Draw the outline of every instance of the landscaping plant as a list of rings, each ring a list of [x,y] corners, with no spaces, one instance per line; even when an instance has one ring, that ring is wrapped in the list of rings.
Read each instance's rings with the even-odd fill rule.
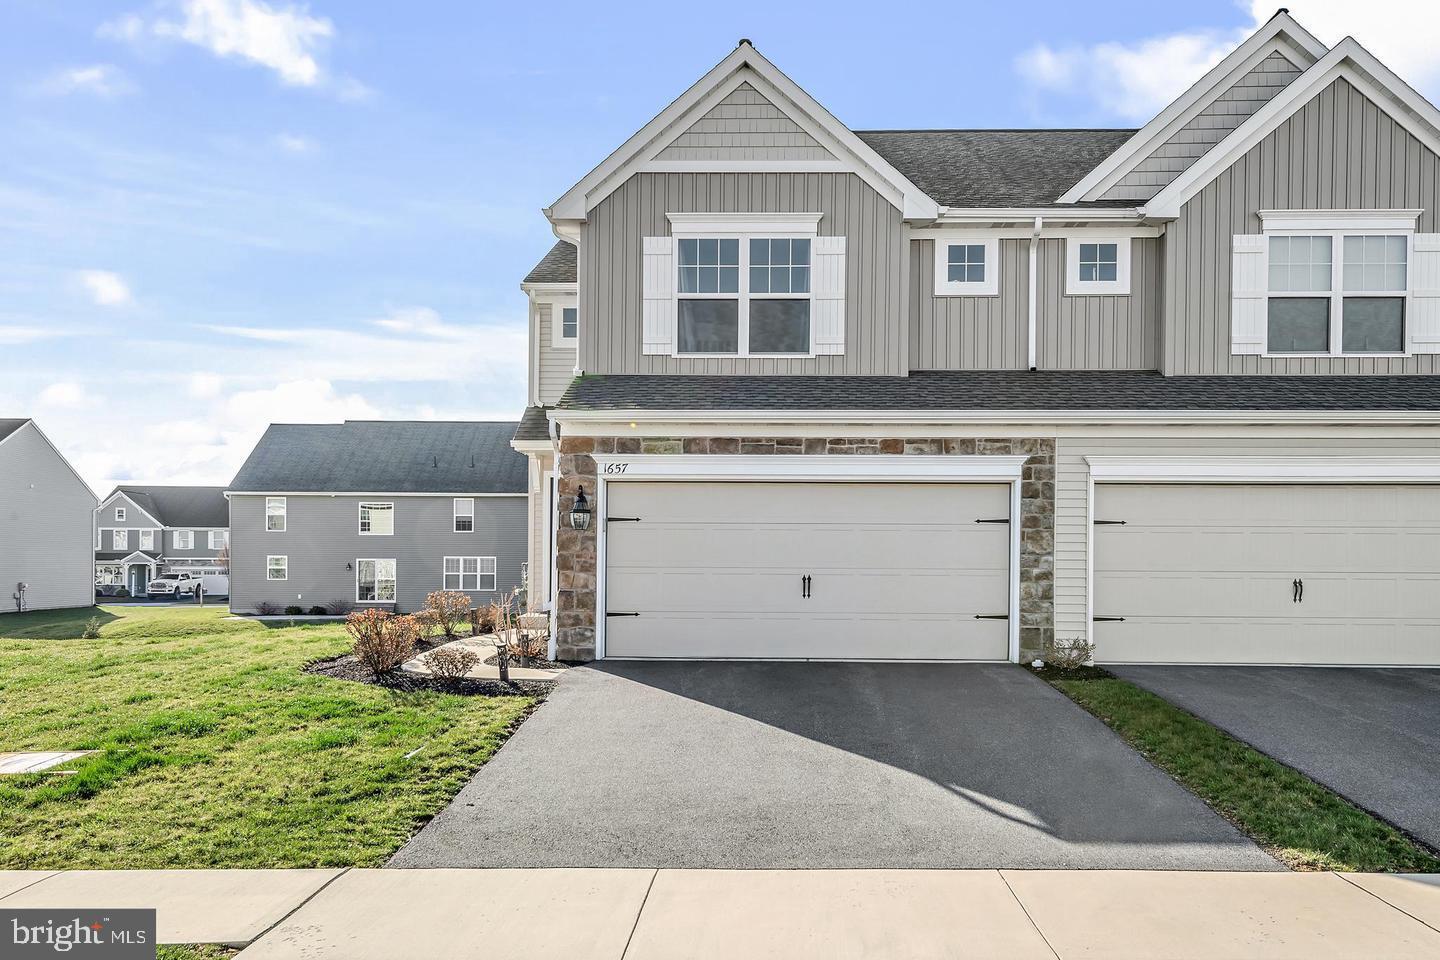
[[[465,677],[480,661],[480,656],[473,650],[458,646],[444,646],[426,653],[422,660],[433,675],[441,679],[453,681]]]
[[[417,623],[412,617],[392,614],[382,609],[368,608],[351,613],[346,619],[346,628],[353,639],[353,653],[375,675],[386,673],[398,667],[413,655],[419,631]]]
[[[81,639],[96,639],[100,636],[101,619],[97,616],[89,619],[84,628],[81,635]]]
[[[463,593],[452,591],[435,591],[426,596],[426,611],[434,625],[439,628],[447,640],[453,640],[459,637],[459,628],[470,620],[471,606],[469,597]]]
[[[254,606],[255,614],[261,616],[273,616],[280,610],[276,604],[266,601],[256,602]]]

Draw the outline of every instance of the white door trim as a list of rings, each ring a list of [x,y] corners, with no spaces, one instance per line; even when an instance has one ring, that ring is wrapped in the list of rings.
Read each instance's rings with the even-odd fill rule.
[[[606,603],[606,526],[608,485],[612,482],[645,481],[876,482],[1002,482],[1010,484],[1010,524],[1008,661],[1019,662],[1019,574],[1021,470],[1029,455],[775,455],[594,454],[597,472],[593,521],[596,531],[596,556],[595,659],[605,659]]]
[[[1097,518],[1094,514],[1096,482],[1195,483],[1382,483],[1440,483],[1440,457],[1360,456],[1231,457],[1162,457],[1084,456],[1088,466],[1085,547],[1087,571],[1085,636],[1088,642],[1094,642],[1094,594],[1095,578],[1094,527]]]

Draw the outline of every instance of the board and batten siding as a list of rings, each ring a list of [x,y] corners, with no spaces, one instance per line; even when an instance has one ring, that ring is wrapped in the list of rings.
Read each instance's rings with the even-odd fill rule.
[[[1066,238],[1042,238],[1037,255],[1037,364],[1040,369],[1155,369],[1158,362],[1159,314],[1162,290],[1160,239],[1138,238],[1131,241],[1131,294],[1066,296]],[[995,296],[934,296],[934,240],[912,240],[910,262],[911,369],[1024,369],[1027,359],[1029,280],[1029,239],[999,240],[999,293]]]
[[[548,303],[538,303],[534,306],[538,339],[537,388],[539,405],[550,406],[557,402],[573,379],[576,362],[576,349],[570,346],[555,346],[554,338],[553,305]]]
[[[1440,431],[1431,429],[1418,436],[1403,428],[1312,428],[1303,434],[1292,429],[1241,427],[1226,428],[1171,428],[1170,433],[1134,431],[1129,435],[1089,436],[1059,436],[1056,441],[1055,538],[1055,637],[1062,640],[1088,636],[1086,616],[1089,578],[1087,551],[1089,522],[1089,467],[1085,456],[1129,456],[1133,457],[1204,456],[1434,456],[1440,453]],[[1124,615],[1124,611],[1096,611],[1096,615]],[[1111,521],[1124,517],[1098,517]]]
[[[0,443],[0,613],[18,609],[13,598],[19,582],[27,583],[26,600],[28,610],[86,607],[94,603],[93,514],[97,500],[33,425],[26,423]]]
[[[1265,209],[1422,209],[1417,228],[1422,233],[1440,232],[1440,158],[1343,78],[1334,81],[1184,205],[1177,220],[1168,225],[1165,240],[1165,323],[1162,368],[1166,374],[1424,374],[1440,372],[1440,354],[1409,357],[1317,357],[1275,358],[1231,354],[1231,248],[1233,235],[1262,233],[1258,211]]]
[[[841,173],[637,173],[593,209],[584,225],[579,250],[581,330],[581,368],[588,374],[762,374],[903,375],[908,372],[907,255],[899,210],[856,175]],[[642,354],[641,333],[643,237],[671,235],[667,214],[679,212],[743,213],[752,212],[820,212],[819,235],[846,236],[847,267],[845,313],[846,339],[844,354],[799,358],[683,358]]]
[[[486,603],[503,597],[521,584],[521,564],[527,561],[527,496],[475,496],[475,530],[461,534],[453,531],[453,496],[337,496],[314,494],[287,496],[286,531],[266,531],[263,494],[231,494],[231,608],[238,612],[252,612],[258,602],[267,601],[281,607],[324,605],[339,600],[355,603],[357,570],[345,568],[360,559],[396,559],[396,604],[365,604],[404,613],[421,609],[428,594],[443,589],[443,558],[447,556],[496,556],[496,591],[467,592],[474,602]],[[395,533],[387,537],[358,534],[358,513],[361,500],[395,503]],[[288,580],[267,580],[267,556],[288,556]]]

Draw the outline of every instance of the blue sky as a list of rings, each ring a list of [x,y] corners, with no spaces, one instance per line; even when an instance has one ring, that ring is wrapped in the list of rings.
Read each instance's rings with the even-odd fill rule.
[[[1269,3],[828,4],[728,3],[724,5],[206,0],[8,0],[0,20],[0,255],[0,416],[33,415],[102,495],[115,481],[226,483],[267,423],[364,417],[515,418],[524,404],[525,303],[518,281],[554,240],[540,211],[745,37],[852,127],[1137,126],[1273,11]],[[1434,100],[1436,18],[1415,0],[1374,0],[1359,24],[1341,0],[1292,0],[1291,11],[1329,44],[1350,32]]]

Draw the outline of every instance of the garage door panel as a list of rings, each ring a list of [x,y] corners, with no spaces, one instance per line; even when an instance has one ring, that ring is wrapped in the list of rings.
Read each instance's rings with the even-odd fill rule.
[[[1008,651],[1008,626],[1005,620],[976,620],[976,615],[1006,614],[1009,598],[1009,524],[976,523],[1009,514],[1009,486],[1001,484],[658,483],[627,481],[608,484],[607,515],[640,519],[607,524],[606,610],[639,616],[607,616],[606,655],[614,657],[757,657],[902,659],[1004,659]],[[811,577],[810,597],[802,596],[801,576]]]
[[[1425,485],[1101,484],[1096,485],[1096,517],[1124,521],[1123,525],[1097,525],[1094,536],[1094,613],[1100,618],[1093,627],[1098,660],[1114,662],[1178,662],[1416,664],[1440,663],[1440,525],[1432,520],[1440,510],[1440,493]],[[1304,581],[1303,602],[1295,602],[1294,580]]]

